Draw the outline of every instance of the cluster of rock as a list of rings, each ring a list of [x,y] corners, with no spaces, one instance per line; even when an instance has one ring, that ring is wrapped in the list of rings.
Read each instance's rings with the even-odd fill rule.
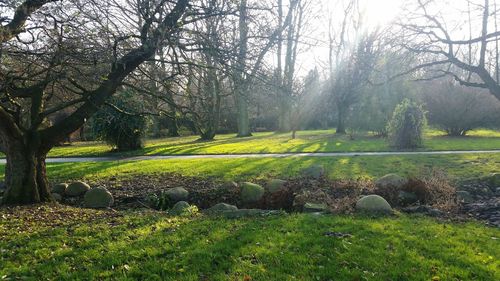
[[[91,188],[87,183],[80,181],[76,181],[69,184],[66,183],[62,183],[54,185],[51,187],[52,196],[55,200],[59,202],[72,198],[83,198],[83,203],[85,207],[92,208],[108,208],[112,206],[114,202],[114,199],[112,195],[106,188],[102,187],[95,187]]]
[[[233,182],[226,183],[226,185],[230,185],[239,188],[240,200],[243,205],[250,205],[259,202],[263,197],[266,192],[273,193],[281,191],[287,181],[277,179],[269,181],[265,188],[258,184],[248,182],[244,182],[238,185],[237,183]],[[218,203],[205,210],[204,213],[211,215],[220,215],[229,218],[237,218],[273,215],[282,213],[281,211],[254,209],[239,209],[237,206],[225,203]],[[193,210],[197,210],[197,207],[188,203],[189,193],[185,188],[182,187],[168,188],[164,193],[168,196],[169,202],[173,205],[168,212],[170,214],[176,216],[188,214],[192,214]]]
[[[474,181],[462,183],[460,188],[462,189],[461,194],[464,194],[468,197],[462,199],[463,202],[462,211],[471,217],[485,221],[490,225],[500,227],[500,173],[494,173],[485,177],[480,181]]]

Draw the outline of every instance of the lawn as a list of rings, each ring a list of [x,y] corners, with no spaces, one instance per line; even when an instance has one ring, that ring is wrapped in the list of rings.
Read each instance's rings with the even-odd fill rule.
[[[66,207],[35,206],[18,208],[10,212],[0,209],[0,240],[0,278],[7,280],[191,280],[500,280],[500,230],[475,223],[454,223],[427,218],[402,215],[397,217],[377,218],[344,215],[340,216],[326,215],[294,214],[263,218],[252,218],[233,220],[200,216],[188,218],[169,217],[162,213],[152,212],[118,213],[77,209]]]
[[[453,178],[461,179],[485,176],[494,172],[498,172],[500,165],[500,154],[484,154],[438,155],[371,156],[345,157],[302,157],[268,158],[209,159],[198,159],[180,160],[176,159],[164,160],[92,162],[80,163],[54,163],[48,164],[48,173],[51,180],[85,179],[89,180],[113,177],[127,178],[138,174],[151,175],[166,173],[178,173],[185,176],[210,177],[222,180],[246,180],[258,178],[281,177],[285,178],[298,176],[303,168],[317,164],[325,166],[326,176],[335,179],[358,178],[375,178],[390,173],[398,173],[402,175],[418,175],[424,170],[432,168],[443,170]],[[0,164],[0,179],[4,173],[4,166]]]
[[[255,133],[253,137],[245,138],[236,138],[234,134],[217,135],[215,140],[210,142],[197,142],[198,136],[192,136],[151,140],[146,141],[145,148],[121,155],[154,155],[187,154],[229,154],[254,153],[314,152],[354,152],[363,151],[367,152],[380,151],[389,151],[393,150],[387,143],[385,139],[376,137],[369,134],[359,134],[352,140],[347,136],[341,136],[335,135],[333,130],[326,130],[322,131],[299,131],[296,139],[291,139],[290,134],[264,133]],[[479,130],[471,132],[469,137],[445,137],[442,132],[434,130],[427,130],[425,138],[425,146],[419,151],[460,150],[487,150],[500,149],[500,132],[488,130]],[[56,147],[49,153],[49,157],[99,156],[110,155],[111,147],[103,143],[97,142],[89,142],[87,143],[75,143],[70,146]]]

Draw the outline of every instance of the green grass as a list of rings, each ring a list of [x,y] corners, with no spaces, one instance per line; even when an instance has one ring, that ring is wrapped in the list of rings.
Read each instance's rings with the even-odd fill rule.
[[[316,164],[324,165],[328,178],[374,178],[390,173],[398,173],[404,175],[417,175],[424,169],[433,168],[440,169],[448,173],[451,177],[460,179],[485,176],[493,172],[498,172],[500,165],[500,154],[464,154],[462,155],[425,155],[342,157],[320,157],[254,158],[226,159],[208,159],[124,161],[73,163],[56,163],[48,164],[48,172],[50,180],[87,179],[95,179],[113,177],[131,177],[138,174],[149,175],[165,173],[179,173],[186,176],[211,177],[218,179],[235,180],[243,180],[257,178],[282,177],[286,178],[298,176],[303,168]],[[0,178],[4,173],[4,166],[0,165]]]
[[[193,136],[152,140],[147,141],[144,149],[119,155],[154,155],[187,154],[227,154],[250,153],[273,153],[296,152],[352,152],[363,151],[367,152],[380,151],[389,151],[393,150],[387,143],[385,139],[372,136],[368,134],[357,135],[353,141],[349,137],[335,135],[333,130],[326,130],[322,131],[299,131],[296,139],[292,140],[290,134],[262,133],[255,133],[253,137],[245,138],[236,138],[234,134],[217,135],[215,140],[210,142],[197,142],[198,136]],[[425,147],[418,150],[428,150],[432,151],[443,150],[483,150],[500,149],[500,132],[488,130],[480,130],[471,132],[469,137],[445,137],[442,132],[435,130],[427,130],[425,138]],[[99,142],[91,142],[87,143],[75,143],[70,146],[54,148],[49,154],[50,157],[99,156],[110,155],[111,147]]]
[[[91,211],[67,208],[66,212],[82,212],[76,216],[90,218],[84,222],[79,219],[64,220],[64,215],[44,207],[41,211],[54,213],[55,219],[46,224],[35,216],[28,218],[21,216],[0,221],[0,278],[8,280],[263,280],[489,280],[500,280],[499,229],[489,228],[477,223],[460,223],[440,222],[429,218],[404,216],[385,218],[373,218],[354,216],[319,216],[304,214],[285,215],[276,217],[230,220],[210,217],[176,218],[157,213],[126,213],[124,217],[92,219]],[[347,238],[328,237],[326,232],[338,232],[352,234]]]

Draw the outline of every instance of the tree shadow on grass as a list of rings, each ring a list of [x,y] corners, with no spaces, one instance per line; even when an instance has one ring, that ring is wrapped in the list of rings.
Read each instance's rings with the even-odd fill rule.
[[[362,277],[378,280],[428,280],[436,275],[446,279],[457,279],[495,280],[494,264],[484,262],[475,255],[474,250],[489,255],[495,254],[487,232],[477,239],[478,229],[460,230],[460,226],[449,225],[447,229],[431,219],[401,218],[369,218],[354,216],[321,217],[309,215],[232,220],[216,218],[201,218],[190,220],[178,220],[159,215],[153,218],[138,220],[117,227],[109,232],[105,225],[96,222],[96,227],[83,230],[74,229],[70,232],[51,229],[40,231],[30,237],[9,241],[9,245],[22,245],[30,248],[40,256],[55,250],[56,254],[15,270],[11,267],[2,274],[47,279],[56,278],[64,280],[117,279],[150,280],[224,280],[243,279],[246,274],[254,280],[326,280],[334,278],[341,280],[351,280]],[[324,234],[329,232],[347,233],[353,236],[338,239]],[[476,240],[472,249],[465,231],[471,231]],[[12,255],[31,255],[13,248]],[[20,257],[10,261],[21,264]],[[42,243],[38,240],[51,240],[51,243]],[[67,251],[59,249],[64,246],[69,247]]]

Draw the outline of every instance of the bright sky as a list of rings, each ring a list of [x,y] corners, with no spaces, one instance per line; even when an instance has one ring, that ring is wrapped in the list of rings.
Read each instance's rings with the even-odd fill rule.
[[[395,18],[399,12],[402,5],[404,1],[400,0],[360,0],[361,7],[365,7],[365,11],[367,19],[368,24],[371,26],[383,25],[386,24]],[[328,0],[322,0],[324,1],[331,2]]]
[[[311,46],[304,50],[299,54],[297,67],[298,72],[298,76],[304,76],[312,69],[317,66],[321,69],[328,60],[328,49],[326,42],[328,35],[328,12],[331,11],[335,19],[342,20],[343,16],[342,2],[347,3],[348,0],[314,0],[320,2],[319,13],[324,14],[312,20],[309,24],[312,28],[310,33],[307,33],[307,37],[311,37],[317,39],[316,46]],[[383,28],[396,18],[401,11],[401,6],[405,0],[359,0],[361,8],[365,17],[364,24],[366,29],[371,30],[379,26]]]

